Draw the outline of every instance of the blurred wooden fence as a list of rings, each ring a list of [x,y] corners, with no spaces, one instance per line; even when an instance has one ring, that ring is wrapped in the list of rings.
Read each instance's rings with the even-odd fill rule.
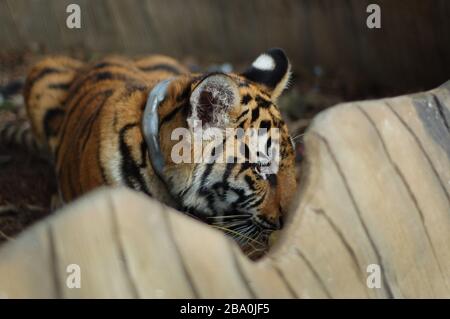
[[[255,55],[269,47],[278,46],[285,49],[294,63],[295,70],[304,76],[311,75],[315,66],[321,66],[325,73],[339,79],[343,86],[353,86],[373,92],[390,90],[394,93],[430,88],[450,78],[450,0],[415,0],[403,1],[381,0],[209,0],[95,0],[0,0],[0,50],[8,51],[32,47],[49,52],[72,52],[76,49],[84,49],[91,53],[117,53],[138,54],[158,52],[178,57],[194,57],[206,62],[243,62],[251,60]],[[74,2],[81,6],[82,20],[82,29],[68,29],[65,23],[67,15],[65,6]],[[378,3],[381,7],[382,29],[367,29],[367,15],[366,8],[369,3]]]

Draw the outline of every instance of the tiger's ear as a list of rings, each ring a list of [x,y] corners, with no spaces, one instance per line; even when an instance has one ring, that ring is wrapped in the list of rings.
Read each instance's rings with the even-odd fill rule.
[[[258,56],[251,65],[242,75],[246,78],[252,81],[266,86],[271,94],[272,99],[276,100],[281,94],[288,84],[290,75],[291,66],[287,57],[282,49],[277,48],[273,48]]]
[[[192,128],[196,126],[193,122],[197,121],[201,121],[203,128],[215,127],[218,128],[225,128],[231,120],[230,114],[233,109],[239,105],[240,97],[238,87],[234,80],[224,74],[212,74],[203,79],[194,89],[191,94],[190,99],[191,111],[188,120],[189,126]]]

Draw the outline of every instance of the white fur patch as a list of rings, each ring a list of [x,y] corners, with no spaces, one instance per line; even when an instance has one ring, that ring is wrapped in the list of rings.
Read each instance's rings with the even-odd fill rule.
[[[261,70],[268,71],[274,70],[275,66],[275,62],[273,58],[269,55],[265,54],[261,54],[253,63],[252,65],[253,67]]]

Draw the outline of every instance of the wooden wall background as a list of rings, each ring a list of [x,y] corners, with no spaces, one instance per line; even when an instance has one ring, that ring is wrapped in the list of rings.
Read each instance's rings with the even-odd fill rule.
[[[406,1],[376,0],[161,0],[0,0],[0,51],[13,51],[32,47],[47,52],[72,52],[80,48],[96,54],[114,53],[139,54],[157,52],[169,54],[176,57],[194,57],[206,62],[241,62],[250,60],[261,51],[274,46],[283,47],[292,59],[300,80],[311,75],[315,66],[321,66],[327,75],[337,78],[345,90],[352,87],[358,90],[383,93],[390,92],[397,94],[431,88],[450,79],[450,0],[410,0]],[[371,30],[366,27],[366,8],[369,3],[378,3],[382,10],[382,30]],[[82,29],[67,29],[65,8],[70,3],[78,3],[82,10]]]

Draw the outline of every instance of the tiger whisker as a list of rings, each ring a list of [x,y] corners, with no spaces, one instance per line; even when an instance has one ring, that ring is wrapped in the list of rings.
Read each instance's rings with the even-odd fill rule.
[[[296,139],[301,137],[305,135],[307,133],[303,133],[299,134],[294,137],[292,137],[292,140],[295,141]]]
[[[242,214],[238,215],[228,215],[220,216],[216,216],[206,217],[209,219],[216,219],[220,218],[224,219],[240,217],[248,217],[246,218],[253,216],[250,214]]]
[[[248,228],[244,231],[242,231],[243,235],[247,237],[243,239],[242,239],[241,243],[244,245],[249,243],[250,240],[247,238],[251,238],[261,244],[259,245],[264,245],[264,243],[260,243],[261,242],[257,241],[259,236],[255,238],[255,235],[258,234],[258,229],[253,226]]]
[[[259,233],[257,237],[255,238],[259,241],[261,240],[263,242],[267,242],[267,235],[266,237],[263,233]],[[264,250],[265,248],[266,247],[262,247],[260,248]]]
[[[242,231],[243,234],[247,236],[248,234],[253,232],[255,229],[256,228],[252,225],[249,225],[249,227],[245,228],[246,229]]]
[[[256,233],[257,233],[257,229],[253,229],[252,231],[247,234],[246,235],[253,238],[252,236]],[[246,244],[249,242],[249,241],[248,240],[243,243]]]
[[[241,230],[245,229],[248,227],[247,222],[244,222],[236,224],[232,225],[229,225],[232,223],[215,223],[211,225],[221,227],[228,230],[241,233]]]
[[[229,228],[234,228],[243,225],[248,224],[248,221],[244,220],[245,221],[240,220],[242,221],[237,220],[239,221],[227,221],[211,223],[211,225],[216,225]]]
[[[214,224],[220,224],[233,223],[238,222],[243,223],[247,223],[248,221],[248,219],[236,218],[232,218],[234,219],[222,220],[212,221],[209,223]]]
[[[251,223],[250,225],[247,224],[245,225],[234,227],[234,229],[232,230],[236,231],[240,232],[240,233],[245,235],[245,234],[248,230],[252,228],[252,227]]]
[[[259,242],[256,240],[252,238],[244,236],[240,233],[236,231],[223,227],[215,225],[212,225],[212,227],[223,230],[223,231],[232,233],[233,234],[242,238],[242,237],[247,238],[251,241],[255,242],[261,245],[265,245],[263,243]]]

